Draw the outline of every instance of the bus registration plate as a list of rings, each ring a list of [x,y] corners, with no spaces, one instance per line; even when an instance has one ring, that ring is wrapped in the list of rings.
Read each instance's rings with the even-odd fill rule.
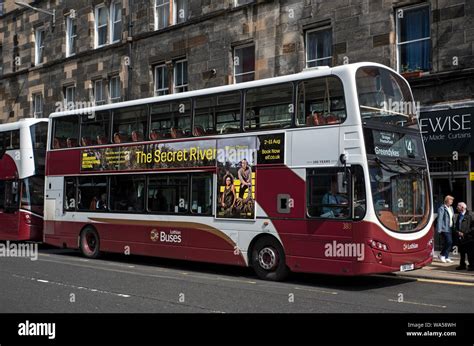
[[[403,272],[407,271],[414,270],[414,264],[412,263],[410,264],[405,264],[400,266],[400,271]]]

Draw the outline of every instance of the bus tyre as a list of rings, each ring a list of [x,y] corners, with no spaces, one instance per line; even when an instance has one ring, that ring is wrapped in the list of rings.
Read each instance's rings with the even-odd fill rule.
[[[256,241],[252,249],[252,265],[256,273],[260,279],[274,281],[280,281],[285,279],[289,272],[289,270],[286,264],[285,255],[283,249],[278,240],[272,237],[262,237]]]
[[[88,258],[97,258],[99,255],[100,242],[98,233],[94,228],[90,227],[86,227],[81,233],[80,238],[80,250],[83,255]]]

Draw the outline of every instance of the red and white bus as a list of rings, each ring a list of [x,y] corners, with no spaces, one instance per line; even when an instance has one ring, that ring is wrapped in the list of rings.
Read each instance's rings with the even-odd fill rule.
[[[330,68],[321,68],[292,75],[52,114],[50,120],[46,181],[44,241],[55,246],[80,249],[86,257],[96,257],[100,251],[128,253],[253,267],[260,278],[272,280],[282,280],[289,271],[352,275],[389,272],[419,268],[431,262],[433,215],[428,167],[411,91],[408,82],[394,71],[382,65],[370,63],[358,63]]]
[[[0,125],[0,240],[42,240],[43,216],[43,204],[45,163],[48,123],[48,119],[24,119],[18,122]]]

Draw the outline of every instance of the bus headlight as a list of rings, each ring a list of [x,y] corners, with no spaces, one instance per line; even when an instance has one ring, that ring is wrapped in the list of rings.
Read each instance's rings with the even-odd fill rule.
[[[385,251],[388,251],[389,248],[388,247],[385,243],[375,240],[369,240],[369,244],[372,248]]]
[[[31,215],[29,214],[24,214],[24,219],[26,224],[31,224]]]

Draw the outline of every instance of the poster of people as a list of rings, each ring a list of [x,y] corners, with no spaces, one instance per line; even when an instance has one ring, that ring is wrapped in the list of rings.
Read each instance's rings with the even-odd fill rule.
[[[256,137],[244,137],[242,138],[232,138],[219,140],[217,144],[218,151],[217,160],[217,218],[228,218],[251,219],[255,219],[255,188],[256,174],[255,170],[256,160]]]

